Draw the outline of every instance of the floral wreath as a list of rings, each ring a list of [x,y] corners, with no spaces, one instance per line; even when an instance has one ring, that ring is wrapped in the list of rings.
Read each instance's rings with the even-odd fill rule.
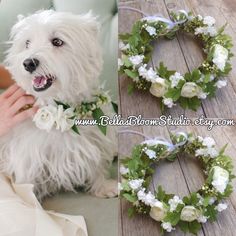
[[[121,51],[121,58],[118,59],[119,72],[131,78],[133,82],[128,86],[128,93],[132,93],[135,88],[143,90],[148,90],[153,95],[161,98],[161,106],[163,110],[166,105],[169,109],[178,102],[184,109],[188,108],[193,110],[197,110],[201,103],[201,99],[205,99],[208,97],[214,97],[217,88],[221,88],[227,85],[227,80],[223,79],[231,71],[231,64],[228,62],[233,55],[230,50],[233,46],[231,37],[223,32],[226,25],[217,30],[215,27],[215,19],[210,16],[203,17],[199,15],[195,16],[182,10],[177,13],[171,13],[173,21],[157,16],[148,16],[136,22],[133,26],[131,33],[123,34],[119,36],[120,40],[119,47]],[[175,34],[180,31],[193,34],[197,39],[201,41],[206,58],[199,67],[195,69],[190,73],[186,73],[182,75],[178,72],[172,70],[168,70],[162,62],[157,69],[147,66],[151,58],[153,48],[150,43],[162,36],[170,39],[174,38]]]
[[[220,151],[216,151],[214,139],[209,137],[203,138],[199,136],[195,138],[190,134],[180,133],[172,135],[172,144],[162,139],[155,139],[147,140],[134,147],[131,158],[123,159],[120,168],[122,183],[119,183],[120,196],[131,202],[132,206],[128,211],[129,216],[133,216],[135,213],[148,214],[155,220],[161,222],[162,232],[166,231],[171,232],[178,225],[183,232],[190,232],[196,235],[201,227],[201,223],[205,223],[208,221],[216,221],[217,212],[225,210],[228,206],[221,201],[230,196],[233,190],[231,183],[233,178],[236,177],[232,174],[233,168],[232,161],[230,157],[224,154],[226,144]],[[177,154],[182,152],[195,157],[202,163],[203,171],[206,177],[206,181],[200,189],[181,199],[178,195],[168,194],[159,186],[155,193],[151,193],[148,189],[153,172],[153,165],[164,159],[171,161],[175,160]]]
[[[106,134],[106,126],[100,125],[99,121],[100,117],[104,115],[104,112],[102,111],[102,107],[107,104],[111,103],[114,110],[117,114],[117,103],[112,102],[108,92],[102,92],[94,95],[93,97],[93,101],[87,102],[89,101],[84,101],[80,104],[75,107],[65,103],[61,102],[55,100],[53,104],[41,107],[34,116],[33,120],[38,128],[50,132],[51,129],[54,128],[63,132],[67,131],[72,130],[79,135],[79,129],[75,123],[75,119],[92,118],[97,121],[98,127],[105,136]]]

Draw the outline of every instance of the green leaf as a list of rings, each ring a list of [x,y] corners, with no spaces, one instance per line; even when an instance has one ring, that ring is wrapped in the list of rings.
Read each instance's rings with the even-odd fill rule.
[[[200,71],[197,69],[196,69],[192,71],[192,75],[191,78],[192,76],[192,81],[196,81],[200,79],[201,75]]]
[[[116,114],[118,114],[118,107],[117,103],[113,102],[111,102],[113,109]]]
[[[174,99],[172,100],[175,101],[176,101],[180,98],[181,94],[181,89],[171,88],[170,88],[165,95],[165,97],[170,98]]]
[[[130,218],[134,216],[135,212],[136,212],[134,207],[130,207],[132,208],[128,208],[128,215]]]
[[[228,144],[226,144],[220,149],[219,154],[219,155],[223,155],[225,151],[226,147],[227,149]]]
[[[216,220],[217,212],[216,208],[215,210],[215,205],[209,205],[206,207],[206,211],[205,215],[208,216],[210,221],[212,221]]]
[[[128,95],[131,95],[134,91],[134,84],[132,83],[130,84],[129,84],[127,88],[128,92]]]
[[[201,228],[201,224],[199,223],[195,220],[196,221],[190,222],[189,223],[189,232],[195,234],[196,236],[198,232]]]
[[[164,219],[165,222],[170,222],[172,226],[173,224],[173,226],[177,225],[180,220],[180,213],[178,212],[168,212],[166,217]]]
[[[138,200],[137,197],[127,193],[124,193],[123,196],[126,200],[132,203],[136,202]]]
[[[157,198],[159,201],[163,201],[165,197],[166,194],[162,187],[162,186],[159,185],[158,188],[157,195],[156,193]]]
[[[197,97],[189,98],[180,97],[179,102],[182,108],[183,107],[184,109],[188,109],[187,108],[194,110],[195,112],[197,109],[201,104],[201,102]]]
[[[76,133],[80,135],[78,128],[75,124],[74,124],[71,129]]]
[[[93,118],[97,121],[98,127],[105,136],[106,134],[107,127],[106,126],[102,126],[100,123],[100,117],[103,116],[104,116],[104,114],[102,110],[100,109],[102,108],[96,108],[92,113]]]
[[[189,226],[188,222],[183,221],[179,221],[179,224],[178,224],[181,230],[185,233],[189,232]]]
[[[57,105],[59,106],[59,105],[63,106],[64,111],[65,110],[71,107],[67,104],[65,104],[59,101],[55,100],[54,100]]]
[[[136,71],[132,71],[128,69],[125,69],[124,71],[127,76],[133,79],[136,79],[138,76],[138,72]]]

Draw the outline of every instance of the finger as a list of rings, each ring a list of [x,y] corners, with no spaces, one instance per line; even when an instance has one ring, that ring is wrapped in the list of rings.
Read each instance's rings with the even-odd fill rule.
[[[37,112],[38,108],[39,107],[35,106],[29,109],[19,113],[13,117],[13,124],[17,124],[20,123],[25,120],[31,117]]]
[[[21,97],[26,94],[24,90],[22,88],[18,88],[11,96],[7,98],[7,102],[6,102],[8,106],[12,106],[12,104],[13,104]]]
[[[35,103],[35,99],[34,97],[29,95],[27,95],[20,97],[10,108],[9,113],[10,111],[10,115],[14,115],[18,112],[19,112],[20,109],[27,105],[30,105]]]
[[[3,92],[1,96],[4,98],[8,98],[10,96],[14,93],[15,93],[18,88],[19,90],[19,87],[16,83],[14,84],[8,88],[5,92]]]

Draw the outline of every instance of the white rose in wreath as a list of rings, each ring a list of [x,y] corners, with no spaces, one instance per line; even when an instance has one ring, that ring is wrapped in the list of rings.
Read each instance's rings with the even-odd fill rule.
[[[44,107],[43,107],[38,110],[33,119],[33,122],[34,120],[36,126],[40,129],[47,130],[45,131],[49,132],[55,123],[55,121],[57,114],[57,108],[55,106],[49,105]]]
[[[212,177],[213,179],[212,184],[216,189],[218,191],[221,193],[224,193],[225,189],[226,188],[229,181],[229,172],[226,170],[218,166],[214,166],[213,169],[213,177]]]
[[[62,105],[59,105],[58,107],[56,121],[56,129],[58,129],[62,131],[63,132],[69,130],[74,124],[74,119],[71,118],[75,116],[74,110],[73,108],[69,108],[65,110],[64,110]]]
[[[164,79],[163,79],[159,77],[157,78],[156,78],[154,83],[152,83],[152,84],[149,91],[150,91],[151,94],[157,97],[160,97],[164,96],[164,95],[167,91],[167,86]]]
[[[225,65],[228,58],[228,50],[222,46],[218,44],[217,43],[214,47],[213,62],[221,71],[224,71]]]
[[[157,221],[162,221],[165,217],[167,212],[162,202],[158,201],[156,203],[155,201],[155,206],[151,208],[150,213],[149,213],[151,218],[152,218]]]
[[[181,212],[180,219],[183,221],[191,222],[197,219],[198,219],[199,215],[199,210],[192,206],[185,206],[182,210]]]
[[[200,89],[198,85],[196,83],[192,82],[188,82],[184,84],[181,91],[181,96],[184,97],[191,98],[198,95],[200,91]]]

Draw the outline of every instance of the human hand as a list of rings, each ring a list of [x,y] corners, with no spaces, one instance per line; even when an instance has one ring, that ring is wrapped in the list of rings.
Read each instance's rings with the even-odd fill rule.
[[[25,91],[17,85],[15,84],[10,87],[3,93],[0,96],[0,137],[8,132],[11,128],[20,123],[28,118],[33,116],[37,111],[38,107],[34,106],[32,108],[19,112],[20,109],[27,105],[32,105],[36,102],[34,97],[30,95],[26,95]]]

